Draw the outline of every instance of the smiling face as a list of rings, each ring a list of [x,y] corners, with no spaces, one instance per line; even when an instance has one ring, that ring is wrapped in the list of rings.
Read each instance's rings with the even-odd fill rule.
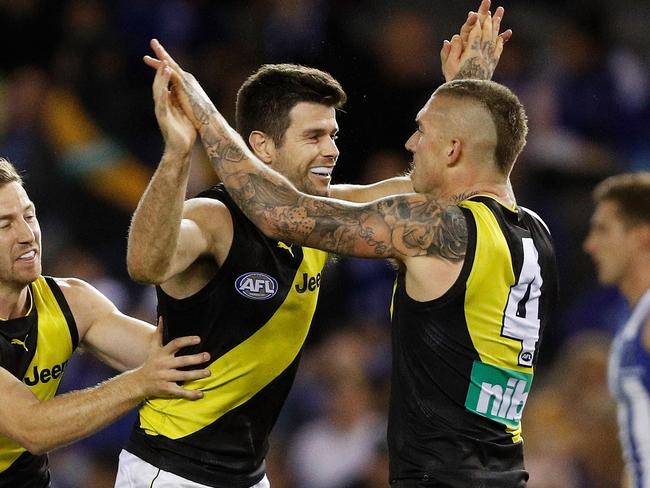
[[[299,102],[289,112],[290,123],[282,139],[281,145],[275,147],[274,152],[270,166],[288,178],[300,191],[314,195],[323,196],[328,196],[332,172],[336,163],[339,153],[335,140],[338,129],[335,108],[318,103],[306,102]]]
[[[40,228],[36,217],[34,205],[19,182],[11,182],[0,187],[0,286],[7,288],[20,289],[32,282],[41,274],[41,239]]]

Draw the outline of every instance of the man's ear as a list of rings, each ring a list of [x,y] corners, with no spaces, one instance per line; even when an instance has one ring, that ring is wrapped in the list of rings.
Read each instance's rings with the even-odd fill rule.
[[[264,163],[269,164],[272,162],[275,155],[276,148],[273,139],[268,135],[260,131],[252,131],[249,136],[249,143],[256,156]]]
[[[449,167],[456,166],[460,159],[463,147],[462,141],[459,139],[452,139],[447,147],[447,164]]]

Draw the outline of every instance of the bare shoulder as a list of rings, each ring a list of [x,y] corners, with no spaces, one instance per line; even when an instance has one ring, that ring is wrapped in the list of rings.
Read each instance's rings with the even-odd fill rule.
[[[73,313],[90,308],[91,309],[100,305],[112,304],[113,303],[92,285],[84,280],[72,277],[61,278],[57,277],[55,279]]]
[[[194,198],[186,201],[184,206],[183,213],[184,225],[191,223],[201,235],[205,242],[208,243],[208,247],[219,261],[223,254],[229,250],[232,241],[233,233],[233,221],[230,211],[223,202],[209,198]],[[188,235],[192,235],[191,231]]]
[[[201,228],[206,230],[223,228],[225,226],[232,226],[232,217],[230,211],[222,201],[209,198],[194,198],[186,201],[184,205],[183,214],[183,218],[194,221]]]
[[[68,304],[72,306],[72,302],[82,301],[98,293],[99,293],[94,287],[84,280],[72,277],[61,278],[61,277],[53,278],[61,290]]]
[[[98,316],[109,313],[115,309],[114,304],[92,285],[85,281],[74,277],[58,278],[58,276],[55,280],[61,291],[75,319],[81,338],[84,335],[87,328],[93,321]]]
[[[201,197],[197,197],[186,200],[184,206],[184,212],[218,211],[222,211],[229,212],[225,204],[219,200],[212,198]]]

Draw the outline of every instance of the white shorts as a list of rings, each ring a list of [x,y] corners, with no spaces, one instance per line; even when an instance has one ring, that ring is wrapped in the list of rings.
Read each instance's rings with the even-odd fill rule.
[[[115,483],[115,488],[210,488],[209,486],[191,481],[172,473],[165,471],[150,464],[138,457],[125,450],[122,450],[119,457],[119,463],[117,477]],[[265,476],[260,482],[250,488],[270,488],[269,479]]]

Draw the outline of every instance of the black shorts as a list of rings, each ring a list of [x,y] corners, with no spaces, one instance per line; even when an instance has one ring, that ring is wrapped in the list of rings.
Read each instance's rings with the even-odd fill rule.
[[[409,479],[391,480],[390,484],[391,488],[525,488],[529,477],[528,471],[522,470],[520,471],[498,472],[483,471],[456,473],[438,473],[419,479]]]

